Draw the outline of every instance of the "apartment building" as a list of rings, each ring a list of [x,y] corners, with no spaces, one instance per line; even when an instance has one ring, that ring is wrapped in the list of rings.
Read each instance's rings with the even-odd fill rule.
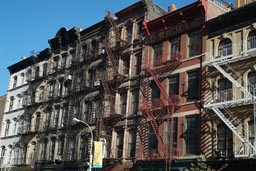
[[[90,158],[90,153],[93,148],[90,144],[91,140],[104,142],[104,154],[103,171],[112,169],[121,170],[132,167],[137,149],[136,117],[139,112],[140,83],[139,78],[141,68],[143,49],[142,39],[144,35],[142,24],[144,20],[151,20],[165,14],[165,11],[148,0],[142,0],[112,15],[109,11],[103,20],[83,30],[75,27],[69,30],[62,28],[49,41],[50,48],[41,51],[28,66],[30,75],[26,79],[27,89],[22,91],[20,107],[24,114],[17,126],[17,133],[20,138],[15,148],[20,149],[13,155],[17,161],[15,165],[19,167],[27,166],[36,170],[76,170],[87,169]],[[2,145],[2,152],[6,154],[10,151],[4,151],[10,144]],[[89,125],[87,126],[80,122],[73,122],[74,117]],[[12,118],[4,118],[8,124]],[[17,63],[13,68],[24,65]],[[9,101],[6,106],[13,106]]]
[[[204,70],[203,63],[205,59],[206,45],[205,47],[206,37],[205,22],[210,19],[227,12],[232,9],[229,5],[221,1],[204,0],[195,2],[179,9],[176,9],[175,5],[171,5],[167,14],[154,20],[144,23],[146,33],[144,58],[143,63],[144,79],[141,86],[143,97],[143,102],[142,115],[147,119],[144,125],[142,121],[138,129],[140,133],[141,126],[143,131],[148,128],[149,134],[142,134],[142,152],[138,154],[138,159],[144,160],[144,170],[154,168],[155,170],[175,168],[178,162],[187,161],[187,165],[195,159],[204,158],[201,147],[201,132],[200,121],[203,114],[202,105],[202,98],[203,92],[201,88],[202,74]],[[171,165],[170,161],[177,160]]]
[[[22,107],[23,101],[23,96],[27,93],[29,89],[29,85],[28,80],[30,79],[32,66],[35,59],[36,58],[32,56],[27,58],[23,58],[20,62],[8,67],[10,74],[10,79],[6,97],[6,101],[5,106],[3,117],[1,132],[1,139],[0,143],[1,147],[1,169],[10,169],[11,166],[13,169],[20,163],[23,158],[20,158],[24,152],[21,147],[28,145],[21,140],[23,140],[19,130],[19,126],[26,122],[25,118],[27,111]]]
[[[228,170],[240,170],[242,169],[249,170],[254,167],[255,160],[251,159],[255,157],[255,104],[255,67],[256,29],[255,25],[256,17],[255,8],[256,10],[256,2],[252,2],[236,9],[228,13],[219,16],[207,22],[207,28],[208,34],[206,59],[205,63],[207,67],[205,87],[205,95],[204,106],[206,113],[204,120],[206,124],[205,129],[205,140],[210,143],[205,143],[206,158],[219,159],[226,161],[229,165]],[[238,5],[242,1],[237,1]]]

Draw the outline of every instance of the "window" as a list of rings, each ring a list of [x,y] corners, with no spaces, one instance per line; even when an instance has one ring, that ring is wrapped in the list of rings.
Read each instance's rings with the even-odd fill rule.
[[[142,58],[141,60],[141,54],[137,55],[135,57],[135,66],[134,64],[135,70],[135,75],[139,75],[141,71],[141,64],[142,60],[141,62]]]
[[[35,72],[35,79],[37,79],[40,75],[40,68],[41,67],[37,66]]]
[[[199,123],[199,119],[198,115],[194,115],[196,116],[190,116],[186,117],[186,131],[185,136],[186,150],[186,154],[191,154],[198,155],[199,153]]]
[[[254,145],[255,145],[255,138],[254,134],[255,136],[254,124],[254,120],[252,120],[248,122],[249,137],[249,142]],[[253,154],[253,149],[251,149],[250,153]]]
[[[37,113],[36,116],[35,129],[35,131],[38,131],[40,127],[40,120],[41,118],[40,113]]]
[[[6,149],[5,146],[2,146],[1,149],[0,164],[1,167],[2,165],[5,157],[5,153]]]
[[[171,143],[170,141],[171,139],[173,140],[172,145],[172,147],[176,148],[177,146],[177,128],[178,130],[177,124],[178,118],[176,117],[174,118],[172,119],[174,120],[169,120],[169,123],[167,120],[166,124],[166,128],[167,140],[165,140],[168,145],[167,147],[168,148],[170,148],[170,145],[169,144]],[[173,122],[173,124],[170,123]],[[172,125],[173,127],[173,128],[171,127]],[[172,139],[171,136],[171,134],[172,135]],[[169,150],[171,149],[166,149]],[[171,133],[172,131],[172,134]]]
[[[48,129],[50,126],[51,114],[51,110],[49,110],[46,112],[45,125],[45,129]]]
[[[64,151],[64,139],[65,141],[64,137],[60,137],[59,139],[58,146],[58,159],[62,160],[63,155]]]
[[[149,133],[148,131],[149,136],[149,140],[148,147],[150,149],[157,149],[158,147],[158,142],[155,134],[153,129],[151,125],[149,123],[149,131],[148,129]]]
[[[14,89],[17,85],[17,76],[14,76],[13,79],[13,87]]]
[[[20,101],[22,101],[22,97],[21,94],[19,94],[17,95],[18,101],[17,106],[18,108],[21,107],[22,102]]]
[[[128,27],[127,25],[126,32],[126,41],[131,42],[132,40],[132,33],[133,29],[133,25],[131,22],[131,25],[130,23]]]
[[[173,75],[175,76],[171,76],[169,79],[169,95],[179,95],[179,75]]]
[[[52,138],[50,143],[49,152],[49,160],[54,160],[54,158],[55,146],[56,142],[55,144],[56,140],[55,138]]]
[[[89,87],[93,87],[94,85],[95,74],[95,70],[90,70],[88,74],[89,76]]]
[[[76,158],[76,136],[73,136],[71,142],[71,160],[75,160]]]
[[[53,127],[56,128],[58,127],[58,123],[59,119],[60,108],[58,107],[56,107],[54,111],[54,116]]]
[[[252,33],[251,31],[248,37],[248,49],[251,49],[256,48],[256,31],[252,31]]]
[[[129,75],[130,62],[130,58],[128,57],[126,57],[123,61],[123,74],[125,75]]]
[[[87,147],[88,143],[87,145],[88,140],[86,135],[81,135],[80,148],[80,158],[79,156],[80,160],[84,161],[83,160],[85,159],[87,151]]]
[[[29,69],[26,74],[27,81],[31,81],[31,76],[32,72],[31,69]]]
[[[226,38],[227,39],[222,40],[219,45],[218,48],[218,56],[226,56],[232,54],[232,43],[230,39]]]
[[[85,121],[89,123],[91,122],[91,116],[92,110],[92,106],[91,102],[87,101],[85,103],[85,113],[84,111],[85,116],[83,117],[85,117]]]
[[[39,89],[39,101],[43,101],[44,99],[44,95],[45,87],[43,86],[42,85]]]
[[[187,99],[188,101],[199,100],[200,95],[199,92],[200,87],[199,80],[199,70],[196,70],[188,72],[188,82]]]
[[[98,43],[94,38],[91,43],[91,54],[92,56],[96,56],[98,53]]]
[[[162,42],[161,44],[157,44],[153,46],[153,67],[156,67],[161,65],[162,63],[162,52],[163,54],[162,49]]]
[[[159,100],[161,91],[160,90],[157,85],[153,80],[150,85],[151,89],[151,95],[152,107],[154,108],[158,108],[160,104],[159,105],[160,101]]]
[[[61,80],[59,80],[58,85],[58,96],[62,96],[63,94],[63,83],[64,85],[63,79]]]
[[[55,89],[55,83],[53,80],[51,83],[50,81],[49,95],[49,97],[54,97]]]
[[[12,95],[10,98],[9,109],[9,111],[13,110],[14,101],[14,97]]]
[[[172,38],[170,41],[170,57],[171,59],[175,59],[180,58],[180,37],[174,37],[176,38]]]
[[[220,124],[219,126],[218,124],[217,130],[218,128],[217,133],[218,139],[217,148],[219,149],[217,149],[219,153],[225,157],[232,157],[233,155],[233,135],[231,130],[224,124]]]
[[[128,157],[135,157],[136,143],[136,130],[133,129],[129,131],[128,147]]]
[[[61,68],[65,68],[66,66],[67,56],[68,55],[64,54],[62,56],[61,64]]]
[[[53,63],[53,72],[57,71],[58,67],[59,59],[58,57],[55,57]]]
[[[24,74],[25,73],[21,73],[21,84],[24,84],[25,79]]]
[[[48,65],[49,64],[45,63],[43,65],[43,76],[46,76],[47,74]]]
[[[256,72],[252,72],[248,74],[248,88],[249,92],[253,95],[256,95]]]
[[[63,107],[64,105],[62,112],[62,127],[66,126],[67,122],[68,112],[68,108],[69,108],[68,104],[64,104]]]
[[[189,57],[194,57],[192,56],[200,55],[202,50],[202,38],[201,33],[200,31],[196,31],[189,34]]]
[[[224,78],[225,79],[220,79],[218,82],[218,101],[228,101],[233,99],[233,95],[232,84],[228,79]]]
[[[139,90],[137,89],[135,90],[133,90],[132,93],[132,114],[136,114],[139,110]]]
[[[11,124],[10,120],[6,120],[6,123],[4,136],[8,136],[9,135],[10,125]]]
[[[122,113],[123,115],[126,114],[127,99],[127,92],[123,92],[125,93],[120,94],[120,111],[119,109],[121,115]]]
[[[122,133],[118,133],[117,136],[117,149],[116,147],[117,153],[117,158],[121,158],[122,157],[123,147],[123,142],[124,134]]]
[[[85,61],[88,56],[88,46],[86,44],[82,46],[83,51],[83,55]]]

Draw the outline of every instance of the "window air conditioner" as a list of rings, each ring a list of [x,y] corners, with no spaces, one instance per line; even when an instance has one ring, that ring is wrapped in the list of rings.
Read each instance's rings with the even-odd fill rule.
[[[94,81],[94,87],[96,87],[100,86],[100,81],[98,80],[96,81]]]

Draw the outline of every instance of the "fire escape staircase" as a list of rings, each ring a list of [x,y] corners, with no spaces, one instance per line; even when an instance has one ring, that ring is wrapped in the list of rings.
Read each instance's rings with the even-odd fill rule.
[[[251,104],[255,101],[255,97],[244,87],[235,79],[238,78],[242,78],[242,76],[232,68],[229,64],[229,63],[234,62],[238,60],[237,58],[235,59],[229,58],[231,59],[225,58],[225,60],[221,60],[223,59],[209,61],[208,64],[213,66],[226,78],[244,94],[244,96],[241,100],[236,100],[226,101],[218,103],[214,103],[205,105],[205,108],[212,109],[214,112],[226,125],[241,141],[244,144],[248,147],[253,150],[253,156],[256,152],[256,148],[248,139],[245,135],[256,138],[255,137],[255,135],[254,135],[245,128],[244,129],[243,125],[238,118],[234,115],[233,116],[232,112],[227,108],[237,106],[243,104]],[[243,129],[242,131],[238,129],[238,125]],[[239,60],[243,60],[242,58]],[[243,102],[245,103],[240,103]]]
[[[232,114],[228,109],[224,108],[225,112],[225,113],[220,110],[219,108],[215,107],[212,108],[212,109],[218,116],[230,129],[241,141],[244,144],[250,148],[253,149],[254,153],[256,152],[256,147],[250,142],[249,141],[237,128],[236,125],[241,125],[243,128],[243,131],[246,131],[246,130],[242,125],[242,123],[233,115]],[[247,136],[248,135],[251,135],[249,136],[254,137],[254,135],[250,132],[247,131]]]
[[[159,129],[160,124],[165,120],[169,118],[178,107],[179,105],[179,99],[175,96],[169,96],[166,92],[164,88],[162,87],[161,82],[165,79],[159,75],[173,70],[180,64],[180,60],[175,60],[170,62],[168,61],[160,67],[152,69],[148,67],[144,67],[144,77],[141,84],[140,89],[144,98],[143,103],[142,115],[145,117],[139,121],[139,125],[138,132],[139,133],[143,149],[144,156],[147,156],[148,152],[148,143],[149,139],[148,134],[148,120],[155,134],[158,141],[158,148],[159,158],[165,158],[165,159],[174,157],[169,154],[173,154],[172,148],[168,152],[162,135],[160,134]],[[151,90],[150,85],[152,80],[154,80],[161,93],[160,99],[158,99],[157,103],[153,102],[156,99],[152,99],[151,94]],[[170,141],[172,141],[172,137],[171,139]]]

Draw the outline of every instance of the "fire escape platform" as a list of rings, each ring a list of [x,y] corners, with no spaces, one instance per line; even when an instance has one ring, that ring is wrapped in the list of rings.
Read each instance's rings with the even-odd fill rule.
[[[214,103],[212,103],[204,105],[204,108],[210,109],[214,108],[218,108],[222,109],[220,108],[235,107],[240,106],[253,104],[254,103],[254,99],[252,98],[242,98],[242,99],[227,101],[220,102]]]
[[[255,49],[246,50],[248,51],[243,51],[238,54],[235,55],[233,54],[225,56],[217,57],[218,56],[214,57],[213,57],[204,63],[206,65],[213,65],[211,64],[216,63],[220,65],[228,63],[232,63],[237,62],[243,60],[250,59],[248,58],[256,57],[256,49],[254,48]]]

